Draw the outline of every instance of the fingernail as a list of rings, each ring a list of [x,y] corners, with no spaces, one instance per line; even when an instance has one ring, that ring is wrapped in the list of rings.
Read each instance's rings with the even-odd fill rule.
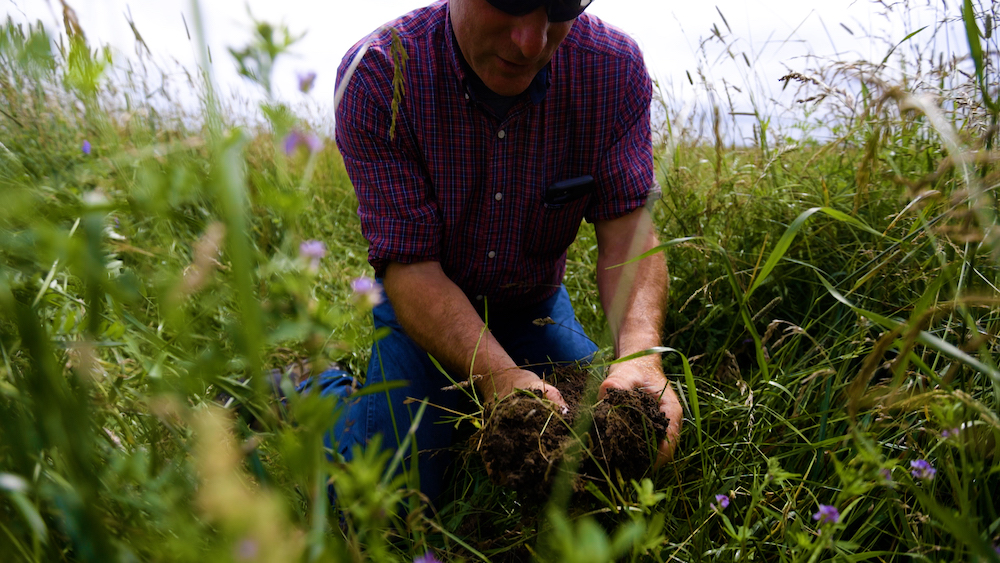
[[[568,414],[569,410],[566,406],[562,407],[561,414]]]

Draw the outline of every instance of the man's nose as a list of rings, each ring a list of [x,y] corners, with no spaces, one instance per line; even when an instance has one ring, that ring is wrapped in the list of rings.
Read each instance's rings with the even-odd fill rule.
[[[517,45],[525,59],[533,60],[540,56],[547,44],[549,25],[548,15],[544,6],[540,6],[539,8],[526,15],[516,18],[511,34],[513,42]]]

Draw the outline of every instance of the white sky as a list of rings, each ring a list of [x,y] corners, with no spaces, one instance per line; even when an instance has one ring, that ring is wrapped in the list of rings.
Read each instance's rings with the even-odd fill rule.
[[[685,71],[696,77],[699,41],[711,36],[713,25],[729,37],[731,58],[720,43],[711,44],[702,66],[712,81],[725,80],[765,97],[780,89],[778,79],[788,69],[803,70],[816,64],[809,57],[833,60],[882,60],[892,43],[902,40],[908,32],[946,17],[956,17],[960,0],[946,0],[947,12],[939,0],[887,0],[879,4],[866,0],[717,0],[708,2],[655,0],[595,0],[588,11],[632,34],[644,50],[650,73],[676,97],[686,100],[698,95],[688,84]],[[188,69],[196,68],[196,44],[187,38],[182,13],[194,35],[193,5],[200,4],[213,61],[213,73],[224,98],[253,99],[256,90],[237,75],[227,47],[244,47],[250,38],[249,9],[258,20],[286,24],[293,33],[307,33],[293,48],[295,55],[279,63],[273,76],[279,98],[323,114],[332,108],[335,71],[340,58],[353,43],[396,16],[426,4],[429,0],[233,0],[182,1],[144,0],[66,0],[75,11],[92,45],[109,43],[125,57],[135,57],[135,41],[125,15],[129,12],[157,62],[177,61]],[[60,0],[0,0],[6,11],[17,22],[41,20],[50,31],[62,32]],[[296,72],[315,71],[318,75],[314,91],[307,97],[296,90]],[[950,46],[938,39],[935,52],[965,52],[952,33]],[[741,60],[744,52],[752,64],[752,73]],[[728,34],[720,12],[733,32]],[[750,109],[748,100],[736,103]],[[884,17],[889,4],[890,18]]]

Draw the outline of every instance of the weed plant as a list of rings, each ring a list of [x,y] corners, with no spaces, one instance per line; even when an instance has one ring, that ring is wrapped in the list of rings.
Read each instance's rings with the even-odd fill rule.
[[[333,401],[291,391],[284,402],[273,399],[267,375],[297,359],[310,358],[315,371],[336,360],[363,374],[372,338],[366,301],[350,283],[368,272],[353,192],[335,147],[286,106],[270,98],[267,71],[295,37],[258,21],[251,45],[233,51],[245,75],[262,86],[264,125],[241,124],[227,113],[204,80],[204,114],[195,119],[113,74],[117,62],[72,27],[57,40],[38,27],[4,24],[0,37],[0,554],[22,561],[363,561],[653,561],[1000,560],[1000,376],[996,364],[1000,315],[996,189],[1000,182],[996,144],[998,114],[996,5],[966,1],[960,11],[969,57],[946,60],[932,52],[897,76],[883,62],[804,68],[787,77],[807,102],[797,137],[770,128],[766,107],[756,107],[755,144],[741,147],[726,141],[726,108],[706,108],[712,134],[702,139],[665,96],[663,146],[659,152],[663,198],[652,207],[671,272],[671,305],[661,353],[685,406],[686,422],[678,459],[637,482],[618,481],[573,497],[558,494],[540,511],[489,481],[475,455],[464,456],[453,477],[452,501],[426,512],[409,474],[395,475],[399,455],[371,448],[349,464],[328,455],[322,437],[339,413]],[[592,227],[585,224],[570,252],[566,282],[584,327],[611,353],[593,279],[596,244]],[[809,137],[819,115],[833,138]],[[479,424],[476,414],[455,419],[462,428]]]

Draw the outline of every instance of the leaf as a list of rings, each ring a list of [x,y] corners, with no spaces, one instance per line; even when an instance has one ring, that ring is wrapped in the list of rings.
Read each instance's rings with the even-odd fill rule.
[[[621,557],[633,546],[642,539],[643,535],[646,531],[640,521],[633,521],[622,524],[615,532],[611,540],[610,550],[612,558],[617,559]]]
[[[584,486],[585,490],[592,494],[609,508],[612,512],[617,514],[619,511],[619,507],[614,504],[600,489],[593,481],[587,481]]]
[[[667,494],[660,492],[655,492],[652,481],[648,478],[643,478],[641,484],[633,480],[631,482],[637,494],[639,502],[646,508],[650,508],[656,505],[657,503],[666,498]]]

